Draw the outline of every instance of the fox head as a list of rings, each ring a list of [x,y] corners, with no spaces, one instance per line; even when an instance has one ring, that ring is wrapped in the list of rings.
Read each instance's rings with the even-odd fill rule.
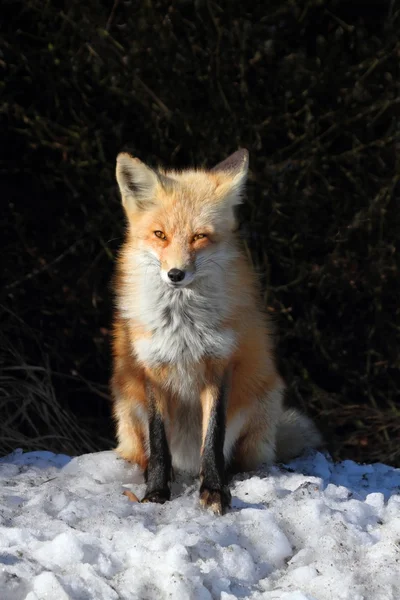
[[[116,176],[129,225],[129,245],[139,254],[143,264],[153,272],[157,270],[163,282],[172,289],[190,286],[200,277],[210,277],[220,268],[229,268],[228,263],[235,255],[233,240],[235,222],[234,207],[240,203],[248,169],[248,150],[240,149],[211,170],[199,170],[189,169],[181,172],[161,170],[156,171],[126,153],[119,154],[117,158]]]

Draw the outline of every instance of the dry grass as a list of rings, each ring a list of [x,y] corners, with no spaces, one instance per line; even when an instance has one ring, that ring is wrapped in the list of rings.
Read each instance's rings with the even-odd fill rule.
[[[62,384],[72,389],[67,379],[77,382],[77,376],[68,376],[64,373],[56,373],[51,369],[48,356],[42,355],[37,356],[38,364],[30,364],[26,362],[24,351],[16,339],[11,345],[10,336],[0,333],[1,356],[3,368],[0,374],[0,412],[2,417],[0,427],[1,450],[5,453],[11,452],[17,448],[28,450],[38,450],[49,449],[71,455],[83,452],[93,452],[102,447],[112,446],[112,439],[104,437],[93,424],[81,422],[78,415],[65,406],[61,405],[53,380],[61,377]],[[36,346],[37,341],[31,331],[27,330],[23,323],[18,322],[18,332],[24,332]],[[99,388],[95,392],[107,399],[106,393]],[[84,382],[86,387],[90,387],[89,382]]]

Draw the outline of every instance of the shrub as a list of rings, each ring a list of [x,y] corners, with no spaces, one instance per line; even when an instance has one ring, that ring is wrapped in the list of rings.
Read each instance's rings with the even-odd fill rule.
[[[279,327],[277,358],[290,384],[288,401],[300,404],[316,419],[331,441],[334,456],[399,463],[400,394],[398,233],[400,229],[399,204],[399,12],[394,2],[374,1],[367,3],[315,0],[254,1],[249,9],[244,2],[178,1],[114,2],[111,12],[107,2],[16,0],[3,3],[1,124],[3,133],[1,159],[3,211],[3,364],[8,369],[2,381],[4,420],[14,433],[5,430],[3,452],[20,445],[79,453],[107,446],[113,437],[106,389],[109,370],[108,333],[112,302],[109,284],[114,257],[123,233],[123,217],[116,191],[113,172],[117,152],[126,147],[145,161],[176,167],[216,163],[239,146],[250,148],[251,164],[248,200],[241,213],[243,237],[263,280],[265,306]],[[54,416],[43,418],[44,406]],[[55,419],[64,410],[69,419]]]

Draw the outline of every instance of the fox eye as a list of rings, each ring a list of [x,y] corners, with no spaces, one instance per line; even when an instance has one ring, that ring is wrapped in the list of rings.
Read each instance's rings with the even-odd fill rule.
[[[154,232],[155,236],[165,241],[167,238],[165,234],[161,231],[158,230]]]
[[[194,243],[196,241],[207,237],[207,235],[203,233],[198,233],[200,234],[196,234],[193,238]]]

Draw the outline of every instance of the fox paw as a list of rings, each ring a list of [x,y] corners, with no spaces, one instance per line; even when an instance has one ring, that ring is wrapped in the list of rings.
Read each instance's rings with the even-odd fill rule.
[[[224,487],[220,490],[213,490],[206,487],[200,489],[200,505],[205,508],[210,509],[214,514],[219,515],[223,515],[229,508],[231,504],[231,494],[228,487]]]
[[[154,503],[163,504],[168,501],[170,500],[170,491],[168,490],[162,490],[158,491],[152,491],[147,493],[141,501],[143,503],[153,502]]]

